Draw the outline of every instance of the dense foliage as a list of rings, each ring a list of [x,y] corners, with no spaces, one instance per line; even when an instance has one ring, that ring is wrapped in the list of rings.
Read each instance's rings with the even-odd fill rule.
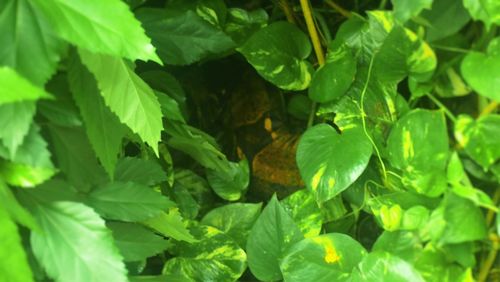
[[[496,0],[299,0],[250,1],[240,0],[1,0],[0,13],[0,281],[302,281],[496,281],[500,276],[499,258],[500,142],[500,115],[496,114],[500,95],[500,1]]]

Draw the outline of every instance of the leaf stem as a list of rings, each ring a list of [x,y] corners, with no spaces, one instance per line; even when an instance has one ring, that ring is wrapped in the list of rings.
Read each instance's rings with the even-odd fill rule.
[[[440,50],[448,51],[453,52],[462,53],[466,54],[471,52],[471,50],[460,48],[445,46],[441,45],[437,45],[431,44],[432,48]]]
[[[491,113],[491,112],[495,111],[499,104],[498,102],[494,101],[493,101],[487,105],[481,112],[479,115],[479,117],[481,117]]]
[[[288,22],[295,24],[297,23],[293,14],[293,11],[290,6],[287,0],[279,0],[279,4],[283,10]]]
[[[345,9],[333,1],[331,0],[325,0],[325,3],[332,8],[338,12],[338,13],[347,18],[351,17],[351,12]]]
[[[454,123],[458,120],[457,119],[449,109],[434,96],[432,94],[428,93],[427,96],[441,109],[450,120]]]
[[[387,2],[387,0],[382,0],[380,3],[379,7],[377,8],[380,10],[384,10],[386,6]]]
[[[481,265],[478,277],[478,282],[485,282],[488,277],[491,268],[495,262],[496,257],[498,252],[499,247],[500,248],[499,244],[500,238],[495,234],[491,234],[490,237],[492,244],[491,248],[485,260]]]

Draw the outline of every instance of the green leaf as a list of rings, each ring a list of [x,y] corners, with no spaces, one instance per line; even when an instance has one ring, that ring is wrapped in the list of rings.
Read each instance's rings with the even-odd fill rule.
[[[34,102],[13,102],[15,103],[1,104],[0,107],[0,128],[3,128],[0,132],[0,138],[3,144],[9,151],[10,158],[13,158],[18,148],[22,143],[29,131],[32,120],[36,110],[36,106]]]
[[[305,95],[300,94],[296,94],[291,97],[287,106],[287,112],[292,116],[295,118],[307,121],[310,114],[312,103],[312,101]]]
[[[372,151],[372,145],[368,139],[360,126],[354,126],[343,130],[341,134],[337,133],[334,128],[326,124],[321,124],[308,129],[301,137],[297,152],[297,162],[300,173],[305,182],[307,187],[312,190],[316,197],[317,201],[324,202],[334,197],[343,191],[357,179],[365,169],[368,164]]]
[[[387,141],[387,146],[389,154],[389,160],[393,166],[404,171],[403,183],[420,193],[430,196],[439,196],[446,188],[445,170],[448,156],[448,138],[445,120],[442,112],[419,109],[415,109],[403,116],[394,126],[391,131]],[[433,161],[429,162],[429,156],[433,156]]]
[[[29,131],[22,144],[17,150],[15,155],[11,158],[10,158],[8,150],[0,144],[0,157],[11,160],[0,160],[0,176],[10,185],[30,188],[42,183],[52,177],[57,172],[51,160],[51,155],[47,148],[47,144],[40,134],[38,126],[36,124],[32,124]]]
[[[35,5],[44,15],[50,23],[58,36],[77,46],[96,53],[101,53],[121,57],[125,57],[132,60],[138,59],[143,60],[152,60],[160,63],[159,59],[155,53],[155,49],[146,35],[138,20],[136,20],[126,4],[118,0],[113,0],[104,2],[97,0],[74,0],[70,2],[62,0],[35,0]]]
[[[384,231],[377,239],[373,246],[372,251],[375,252],[390,252],[392,255],[397,256],[407,261],[412,261],[419,255],[423,248],[421,240],[418,235],[413,232],[403,231],[396,231],[392,232],[388,231]]]
[[[6,209],[5,210],[3,204],[0,208],[0,239],[2,243],[2,248],[0,248],[0,281],[14,281],[25,282],[34,281],[32,272],[28,263],[27,257],[23,248],[20,235],[18,233],[18,229],[15,223],[10,218]]]
[[[34,254],[38,261],[44,268],[49,276],[57,281],[66,281],[83,282],[100,280],[111,281],[127,281],[125,266],[119,253],[113,245],[113,239],[110,231],[106,228],[105,223],[92,209],[80,203],[68,202],[57,202],[49,204],[37,204],[33,206],[33,213],[42,232],[31,232],[31,243]]]
[[[430,42],[438,40],[447,37],[456,33],[469,22],[470,16],[466,9],[464,8],[463,1],[458,0],[433,0],[432,9],[422,11],[420,16],[430,25],[426,30],[426,40]],[[414,1],[406,1],[410,3]]]
[[[195,236],[198,241],[194,243],[177,242],[174,247],[175,252],[177,256],[167,261],[164,266],[162,273],[165,274],[182,275],[197,281],[236,281],[243,273],[246,268],[246,253],[232,239],[221,231],[213,227],[204,225],[194,227],[190,230]]]
[[[224,31],[239,45],[243,44],[251,35],[266,25],[268,21],[268,15],[264,9],[255,9],[248,11],[238,8],[229,8],[227,12],[227,17],[226,22],[224,27]]]
[[[394,14],[395,18],[401,22],[405,22],[413,17],[417,16],[423,9],[430,9],[433,2],[433,0],[414,0],[410,1],[406,0],[391,0],[394,8]]]
[[[167,180],[166,173],[163,169],[158,163],[153,160],[149,160],[137,158],[130,157],[126,157],[118,160],[116,167],[114,179],[117,181],[126,182],[132,182],[149,186],[155,185],[159,183],[163,182]]]
[[[179,213],[177,209],[170,209],[168,213],[162,211],[158,216],[149,219],[141,223],[155,230],[164,236],[174,238],[172,239],[180,240],[191,243],[196,242],[196,240],[189,232],[184,225],[182,218]]]
[[[194,12],[188,10],[177,14],[173,11],[149,8],[142,8],[136,12],[137,17],[140,19],[146,30],[146,32],[152,39],[154,45],[157,46],[159,55],[166,64],[181,65],[188,65],[205,58],[205,57],[221,53],[235,47],[233,42],[229,36],[219,29],[203,19]]]
[[[251,271],[254,276],[261,280],[268,281],[281,280],[282,276],[279,265],[284,256],[287,249],[295,243],[303,239],[302,233],[293,220],[283,208],[277,199],[276,195],[274,195],[257,220],[251,230],[248,239],[246,248],[248,256],[248,264]]]
[[[480,117],[476,120],[467,115],[460,115],[455,125],[454,134],[456,139],[462,148],[463,147],[469,156],[486,170],[500,158],[500,139],[491,137],[496,136],[500,136],[500,115],[492,115],[494,114]]]
[[[149,230],[139,225],[130,223],[111,222],[106,225],[112,232],[115,244],[122,255],[125,261],[140,261],[164,251],[167,247],[168,243],[165,239]]]
[[[41,86],[55,73],[57,64],[65,45],[62,40],[58,39],[51,27],[43,17],[40,12],[30,1],[22,0],[9,0],[0,2],[0,42],[2,42],[2,50],[0,50],[0,65],[5,65],[12,68],[35,84]]]
[[[353,272],[352,277],[352,281],[360,282],[363,281],[376,281],[407,282],[423,282],[425,281],[419,272],[409,263],[399,258],[388,253],[380,252],[374,252],[365,257],[364,258],[359,265]]]
[[[321,210],[316,201],[313,194],[309,190],[303,189],[292,194],[281,201],[283,207],[290,215],[301,231],[305,238],[313,237],[320,234],[323,221],[323,217]]]
[[[493,25],[500,25],[500,3],[496,0],[463,0],[463,4],[469,12],[473,19],[477,20],[481,20],[485,24],[488,29]]]
[[[23,206],[19,204],[16,198],[12,192],[9,188],[4,182],[0,180],[0,205],[9,215],[12,219],[28,228],[33,229],[31,230],[38,228],[32,216]]]
[[[287,252],[281,263],[281,268],[285,281],[349,281],[350,275],[352,270],[363,258],[367,252],[357,241],[346,235],[338,233],[331,233],[305,239],[293,245]]]
[[[310,84],[313,70],[311,64],[306,60],[311,52],[311,45],[307,36],[298,28],[294,25],[286,22],[276,22],[261,29],[255,33],[238,49],[263,78],[274,84],[280,88],[287,90],[302,90],[307,88]]]
[[[357,62],[356,58],[345,44],[340,46],[335,46],[329,53],[327,57],[327,62],[314,73],[309,90],[309,97],[314,101],[324,103],[335,99],[345,94],[351,85],[355,78],[357,67]]]
[[[250,181],[250,174],[248,161],[245,159],[237,163],[235,162],[229,162],[229,171],[207,170],[207,178],[208,182],[216,194],[222,198],[229,201],[235,201],[239,199],[243,196],[247,189]]]
[[[201,224],[212,226],[222,231],[228,235],[243,248],[246,246],[248,236],[253,225],[260,215],[262,204],[240,203],[235,203],[233,204],[228,204],[212,210],[203,217]]]
[[[74,99],[80,110],[80,112],[85,123],[85,127],[89,140],[101,163],[110,177],[113,177],[118,155],[121,149],[122,138],[125,136],[126,130],[115,115],[106,106],[103,99],[99,93],[96,82],[93,76],[83,65],[75,52],[73,52],[69,59],[68,74],[68,78]]]
[[[91,192],[88,196],[86,203],[95,209],[99,214],[108,219],[134,222],[137,221],[143,221],[158,216],[162,211],[166,211],[174,205],[168,198],[153,190],[152,188],[131,182],[121,183],[123,182],[113,182],[99,187]]]
[[[500,44],[498,44],[500,37],[490,43],[487,53],[483,53],[472,51],[466,55],[461,64],[461,72],[466,82],[479,94],[485,97],[498,101],[500,101],[500,94],[498,90],[500,87],[500,83],[496,74],[500,72]],[[500,4],[499,6],[499,20],[500,18]]]
[[[163,129],[161,107],[152,89],[127,65],[125,61],[119,58],[110,56],[93,54],[83,50],[78,51],[83,62],[94,75],[97,81],[100,90],[106,104],[118,117],[120,121],[127,125],[133,132],[138,134],[144,142],[148,143],[158,156],[158,143],[160,140],[160,134]]]
[[[0,66],[0,79],[1,83],[0,92],[0,104],[25,101],[35,101],[39,99],[43,99],[52,98],[52,96],[44,90],[34,85],[29,81],[20,75],[12,69],[8,67]]]

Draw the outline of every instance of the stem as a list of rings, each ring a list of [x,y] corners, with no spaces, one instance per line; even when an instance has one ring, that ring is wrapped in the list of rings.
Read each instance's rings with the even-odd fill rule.
[[[444,111],[445,115],[453,122],[455,123],[457,120],[457,119],[447,107],[443,104],[435,97],[432,94],[428,93],[427,95],[440,109]]]
[[[288,22],[295,24],[297,23],[293,14],[293,11],[290,6],[287,0],[279,0],[279,4],[283,10]]]
[[[325,3],[332,8],[338,12],[338,13],[347,18],[351,17],[351,12],[347,10],[340,6],[336,3],[331,0],[325,0]]]
[[[316,57],[320,66],[324,65],[325,59],[321,44],[317,30],[314,21],[312,14],[310,5],[309,0],[300,0],[300,2],[304,17],[311,40],[315,51]],[[317,103],[313,102],[311,107],[311,111],[308,119],[307,128],[311,127],[313,123],[316,110],[316,104]]]
[[[499,104],[495,101],[493,101],[484,108],[479,115],[479,117],[481,117],[489,114],[494,111],[495,111]]]
[[[491,233],[490,238],[491,242],[492,240],[492,245],[490,250],[484,262],[481,266],[478,277],[478,282],[485,282],[488,277],[490,270],[494,263],[498,252],[499,246],[499,242],[500,238],[496,235]]]
[[[432,47],[435,49],[436,49],[453,52],[462,53],[466,54],[471,52],[471,50],[460,48],[446,46],[440,45],[434,45],[433,43]]]
[[[379,9],[380,10],[384,10],[386,6],[387,2],[387,0],[383,0],[380,2]]]
[[[495,212],[493,210],[489,209],[486,216],[486,221],[488,226],[490,226],[492,223],[494,216]],[[499,203],[500,199],[500,188],[499,186],[496,190],[492,200],[494,205],[496,206]]]

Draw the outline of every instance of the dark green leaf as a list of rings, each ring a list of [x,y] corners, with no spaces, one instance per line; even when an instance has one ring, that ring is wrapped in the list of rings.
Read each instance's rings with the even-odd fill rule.
[[[426,40],[433,41],[449,36],[456,33],[469,22],[470,18],[469,14],[463,5],[463,1],[449,0],[433,0],[432,9],[428,10],[424,10],[421,14],[422,18],[431,25],[426,29]]]
[[[394,8],[394,15],[396,19],[402,22],[405,22],[411,18],[416,16],[424,9],[430,9],[433,2],[433,0],[415,0],[411,1],[405,0],[391,0]]]
[[[222,198],[229,201],[235,201],[241,198],[246,191],[250,181],[250,174],[248,161],[245,159],[237,163],[235,162],[229,162],[229,171],[207,170],[207,178],[208,182],[216,194]]]
[[[176,209],[170,209],[168,213],[162,212],[157,216],[146,221],[142,222],[142,223],[150,228],[155,230],[164,236],[174,238],[172,239],[180,240],[191,243],[195,242],[196,240],[189,232],[184,225],[183,220],[179,213]]]
[[[158,184],[167,180],[166,173],[158,163],[153,160],[147,160],[138,158],[126,157],[119,160],[116,166],[115,175],[115,180],[123,182],[133,182],[149,186]]]

